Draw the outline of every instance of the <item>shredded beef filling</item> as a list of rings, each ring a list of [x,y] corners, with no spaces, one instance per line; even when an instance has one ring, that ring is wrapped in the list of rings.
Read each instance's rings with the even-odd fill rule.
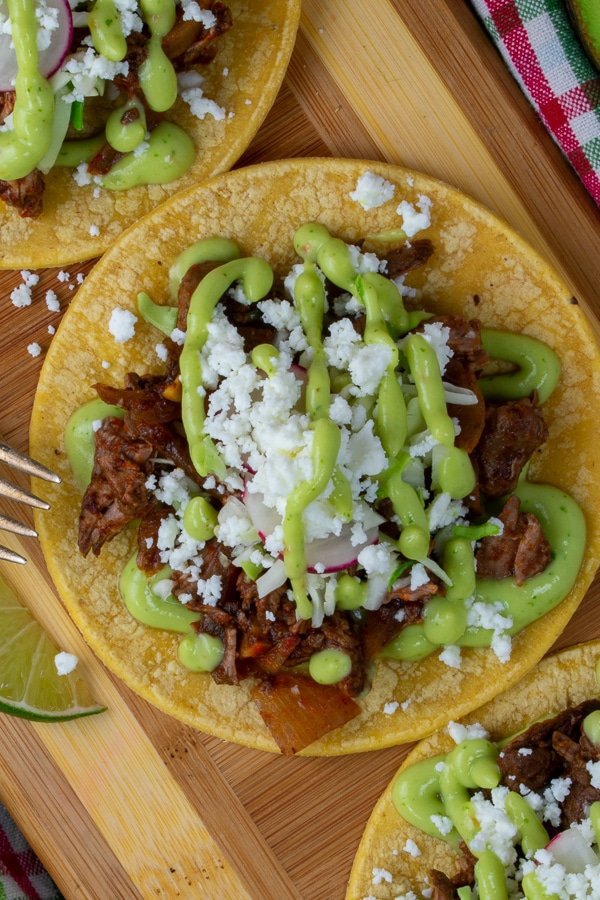
[[[555,778],[570,778],[572,782],[568,796],[561,804],[562,816],[559,830],[563,830],[583,818],[590,804],[600,799],[600,790],[592,787],[590,774],[586,768],[586,762],[600,760],[600,748],[589,741],[582,728],[583,719],[591,712],[600,708],[600,701],[593,700],[565,710],[552,719],[537,723],[511,741],[504,749],[498,762],[502,775],[502,783],[513,790],[518,790],[521,783],[533,791],[539,792]],[[531,749],[533,753],[526,755],[518,754],[522,748]],[[546,821],[545,825],[551,832],[551,827]]]
[[[145,483],[153,468],[151,461],[153,446],[148,441],[128,435],[123,421],[117,418],[110,417],[105,419],[96,434],[96,448],[91,482],[84,495],[79,522],[79,549],[85,557],[91,549],[98,556],[104,543],[116,535],[130,522],[137,518],[142,518],[151,512],[155,504],[154,498],[148,492]]]
[[[43,173],[36,169],[27,175],[21,178],[8,181],[0,180],[0,200],[17,209],[21,218],[35,218],[41,214],[43,205],[43,195],[45,183]]]
[[[504,527],[502,534],[485,538],[481,542],[476,555],[478,577],[500,579],[514,575],[517,584],[521,585],[529,578],[543,571],[551,560],[551,548],[543,533],[538,519],[533,514],[519,512],[520,504],[519,498],[513,495],[507,501],[499,517]]]
[[[478,466],[480,487],[482,492],[490,498],[500,497],[514,490],[524,465],[535,451],[546,441],[549,433],[542,414],[534,399],[521,399],[490,407],[486,412],[485,426],[475,454]]]

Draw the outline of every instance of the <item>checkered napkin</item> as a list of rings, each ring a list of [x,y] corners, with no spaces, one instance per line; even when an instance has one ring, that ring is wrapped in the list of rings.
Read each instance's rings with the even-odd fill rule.
[[[0,803],[0,900],[50,900],[61,900],[61,894],[27,843],[4,807]]]
[[[565,154],[596,203],[600,206],[600,74],[586,55],[568,17],[563,0],[471,0],[509,67],[556,142]]]

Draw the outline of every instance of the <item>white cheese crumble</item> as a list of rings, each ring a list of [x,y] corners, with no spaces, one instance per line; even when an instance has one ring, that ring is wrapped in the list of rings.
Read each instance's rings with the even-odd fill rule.
[[[218,23],[216,17],[212,11],[201,8],[199,4],[194,0],[181,0],[181,4],[183,11],[183,21],[193,21],[201,23],[207,31],[212,28]]]
[[[465,725],[450,720],[446,728],[447,732],[454,742],[458,744],[466,740],[488,738],[488,733],[482,725],[478,723],[470,725]]]
[[[448,342],[450,335],[450,331],[449,327],[442,324],[434,322],[434,323],[424,323],[422,335],[433,348],[437,358],[442,376],[444,374],[449,361],[454,355],[454,351],[448,346]]]
[[[46,306],[50,312],[60,312],[60,303],[58,299],[57,295],[55,291],[51,289],[46,291],[45,298]]]
[[[66,83],[70,83],[71,87],[70,91],[63,96],[64,102],[82,101],[87,97],[98,96],[100,92],[99,83],[103,81],[114,81],[117,75],[127,76],[129,72],[129,65],[128,61],[118,62],[112,62],[105,57],[97,53],[93,47],[89,46],[84,49],[79,49],[76,53],[69,56],[57,75],[63,79],[68,76]]]
[[[429,227],[431,223],[430,212],[432,204],[431,199],[422,194],[418,196],[416,207],[404,199],[396,209],[397,214],[401,216],[403,221],[402,227],[404,232],[408,238],[412,238],[419,232]]]
[[[490,647],[500,661],[505,664],[510,660],[512,649],[512,641],[508,632],[514,623],[512,617],[506,615],[505,606],[500,602],[491,603],[477,602],[472,598],[466,601],[467,613],[467,626],[486,628],[493,632]]]
[[[391,701],[384,704],[383,710],[384,714],[390,716],[396,712],[399,707],[399,703],[395,701]]]
[[[11,303],[17,308],[24,308],[30,306],[32,302],[32,296],[31,289],[25,284],[21,284],[12,290],[10,294]]]
[[[428,583],[430,579],[429,575],[424,566],[419,563],[415,563],[410,570],[410,590],[415,591],[420,587]]]
[[[62,651],[55,655],[54,660],[57,673],[60,676],[66,676],[73,672],[77,666],[78,662],[78,658],[76,655],[63,651]]]
[[[168,352],[167,348],[164,343],[157,343],[155,346],[155,351],[157,355],[161,361],[166,361],[168,358]]]
[[[414,858],[417,858],[423,854],[417,844],[412,839],[408,838],[405,843],[403,847],[403,851],[407,853]]]
[[[27,352],[33,357],[39,357],[42,351],[41,345],[36,342],[31,342],[27,347]]]
[[[100,228],[95,224],[91,224],[89,228],[89,234],[90,236],[95,237],[100,235]]]
[[[446,836],[452,831],[453,827],[452,820],[446,816],[433,814],[429,818],[442,836]]]
[[[114,338],[117,343],[125,343],[130,340],[135,336],[135,325],[138,320],[136,316],[130,311],[116,306],[112,311],[109,322],[108,331]]]
[[[591,777],[591,786],[595,788],[600,790],[600,761],[595,762],[590,760],[586,764],[586,768]]]
[[[198,86],[180,89],[183,84],[181,74],[178,78],[181,99],[189,106],[192,115],[201,120],[205,119],[207,115],[218,121],[223,121],[226,117],[226,110],[220,106],[213,100],[205,96],[202,87]]]
[[[439,655],[439,660],[450,668],[461,669],[461,648],[456,645],[447,645]]]
[[[369,210],[381,206],[393,198],[395,191],[395,186],[384,178],[368,170],[358,178],[355,189],[349,194],[350,198],[361,205],[364,210]]]
[[[391,873],[384,868],[378,867],[373,867],[372,872],[372,882],[374,885],[378,885],[384,882],[391,883],[393,882],[393,878]]]

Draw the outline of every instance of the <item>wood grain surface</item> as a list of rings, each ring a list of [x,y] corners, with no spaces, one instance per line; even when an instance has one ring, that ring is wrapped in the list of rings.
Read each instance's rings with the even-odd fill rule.
[[[335,759],[283,759],[230,745],[186,728],[149,706],[116,681],[91,654],[55,596],[36,542],[10,542],[22,548],[30,561],[26,568],[4,567],[2,571],[63,647],[76,653],[98,699],[110,708],[102,717],[49,727],[0,716],[0,794],[67,898],[179,897],[341,900],[353,856],[371,808],[402,759],[405,748]],[[467,2],[449,0],[304,0],[302,23],[288,75],[273,110],[240,164],[297,155],[334,155],[372,158],[404,164],[448,181],[499,213],[555,264],[591,313],[600,314],[600,298],[596,297],[600,240],[597,210],[543,128],[493,48]],[[63,311],[73,296],[76,274],[92,266],[70,266],[71,281],[59,284],[54,270],[42,271],[31,308],[14,309],[8,294],[21,281],[18,273],[0,273],[0,432],[15,447],[26,450],[29,415],[41,360],[30,357],[26,346],[34,340],[46,349],[61,315],[49,312],[42,297],[49,287],[57,291]],[[600,636],[600,584],[597,580],[557,646]]]

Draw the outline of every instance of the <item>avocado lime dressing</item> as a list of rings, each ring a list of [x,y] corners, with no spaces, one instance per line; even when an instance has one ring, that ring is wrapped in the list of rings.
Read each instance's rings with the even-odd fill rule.
[[[552,558],[545,570],[518,587],[513,577],[498,580],[476,579],[474,601],[489,604],[502,604],[503,613],[513,621],[506,634],[514,635],[556,606],[567,594],[574,584],[583,558],[586,536],[586,526],[583,514],[574,500],[558,488],[549,485],[532,483],[522,479],[513,493],[521,500],[521,510],[536,514],[552,550]],[[430,654],[442,643],[453,643],[466,647],[489,646],[494,636],[490,629],[469,626],[458,637],[452,628],[453,639],[433,642],[429,639],[434,632],[440,638],[439,630],[432,631],[426,623],[413,625],[403,630],[385,649],[385,656],[389,658],[414,660]],[[463,557],[454,559],[452,566],[455,584],[467,583],[471,577],[472,565],[465,549]],[[460,600],[454,600],[456,610],[460,607]],[[450,591],[451,597],[455,596],[454,584]]]
[[[139,71],[140,84],[150,108],[158,112],[163,112],[171,108],[177,98],[177,80],[174,68],[161,47],[162,38],[168,33],[175,23],[175,0],[140,0],[140,5],[151,35],[147,57]]]
[[[537,390],[539,404],[543,404],[555,389],[560,376],[560,361],[554,352],[545,344],[531,337],[488,328],[484,328],[481,333],[483,346],[492,358],[512,363],[518,368],[513,372],[483,377],[479,379],[479,385],[485,399],[517,399],[527,397]]]
[[[123,106],[117,108],[109,116],[106,126],[106,139],[113,148],[122,153],[128,153],[133,151],[144,141],[146,133],[146,117],[144,107],[137,98],[133,98]]]
[[[475,870],[475,879],[481,900],[508,900],[508,891],[504,865],[495,853],[476,839],[480,829],[470,792],[494,789],[500,784],[501,773],[497,763],[499,747],[485,738],[466,738],[446,755],[438,755],[409,766],[397,776],[392,789],[392,801],[397,811],[406,821],[433,837],[444,840],[457,849],[461,839],[477,859]],[[515,791],[508,791],[503,805],[507,816],[518,830],[523,854],[531,855],[548,845],[549,835],[523,796]]]
[[[178,179],[191,167],[196,155],[194,143],[186,132],[175,124],[163,121],[148,134],[145,107],[135,97],[115,108],[108,118],[103,135],[80,141],[65,141],[57,154],[55,149],[49,166],[76,167],[91,160],[106,142],[126,157],[114,165],[102,180],[103,186],[114,191],[129,189],[139,185],[164,184]],[[12,130],[0,133],[0,180],[12,180],[26,176],[42,163],[54,142],[60,143],[67,131],[62,126],[63,111],[50,83],[40,73],[36,38],[38,29],[34,0],[7,0],[7,4],[18,67],[15,86],[16,94]],[[175,104],[178,90],[175,70],[162,48],[162,40],[175,23],[175,0],[140,0],[141,13],[150,31],[147,55],[139,71],[140,84],[149,108],[163,114]],[[113,63],[121,62],[127,56],[127,42],[121,25],[121,15],[113,0],[95,0],[88,17],[92,45],[97,52]],[[98,92],[104,92],[103,82],[98,78]]]
[[[30,173],[45,156],[52,140],[55,105],[54,93],[48,81],[40,74],[38,65],[36,4],[33,0],[6,0],[11,24],[13,41],[18,67],[15,85],[16,96],[13,114],[13,130],[0,133],[0,180],[20,179]]]
[[[154,575],[149,577],[137,567],[135,554],[133,555],[123,569],[119,583],[121,595],[128,610],[135,619],[141,623],[152,627],[184,634],[193,632],[192,624],[200,619],[199,613],[190,610],[171,595],[163,599],[152,590],[162,581],[168,580],[171,573],[167,566]]]
[[[161,184],[168,183],[182,176],[191,165],[195,157],[195,148],[191,139],[183,129],[171,122],[162,122],[150,133],[146,146],[139,153],[135,152],[118,161],[102,179],[102,185],[111,190],[119,191],[146,184]]]
[[[80,407],[71,415],[66,425],[64,438],[66,452],[76,483],[80,490],[84,491],[91,479],[95,449],[94,424],[109,416],[123,418],[124,414],[123,409],[106,403],[99,399],[93,399]]]
[[[88,23],[93,45],[97,52],[113,62],[123,61],[127,53],[127,45],[121,24],[121,19],[114,0],[96,0],[88,16]]]

